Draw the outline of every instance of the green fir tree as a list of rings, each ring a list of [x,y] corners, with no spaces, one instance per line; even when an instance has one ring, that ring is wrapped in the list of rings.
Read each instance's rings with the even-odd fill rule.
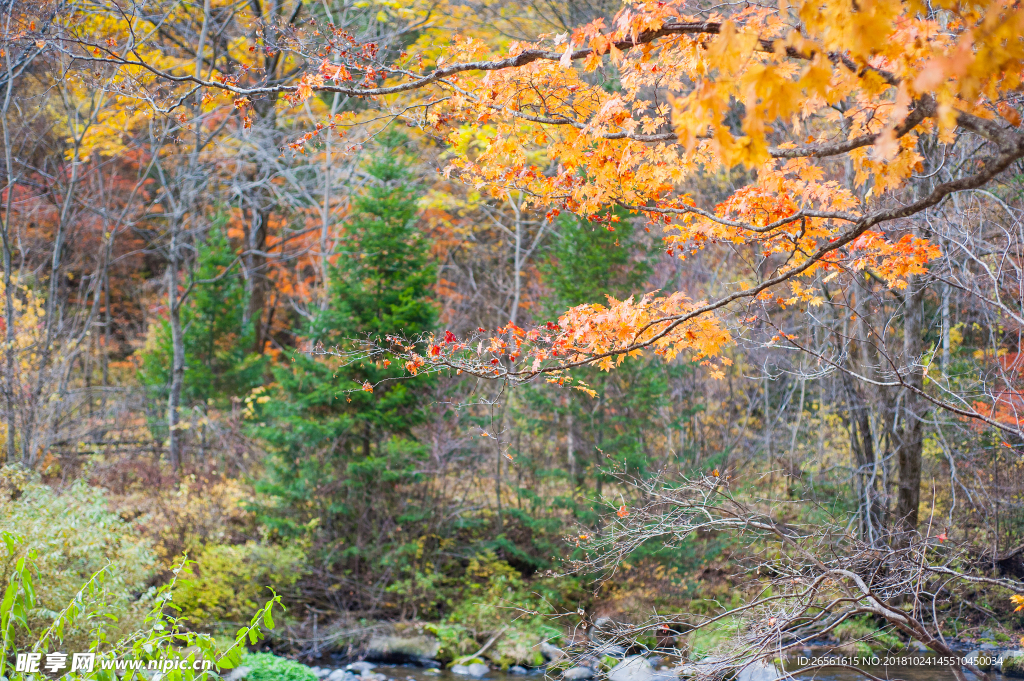
[[[273,454],[258,489],[265,501],[260,510],[265,522],[284,535],[292,535],[314,526],[314,551],[324,567],[359,574],[393,559],[394,546],[381,537],[394,517],[417,518],[416,500],[407,499],[401,488],[418,480],[417,467],[425,450],[414,438],[411,430],[425,419],[428,407],[429,376],[410,379],[400,364],[364,357],[349,362],[292,351],[285,363],[273,369],[278,388],[263,408],[256,432]],[[429,255],[429,241],[418,228],[416,188],[410,183],[408,163],[402,153],[400,137],[385,137],[384,146],[364,168],[372,180],[362,197],[358,198],[330,274],[328,306],[301,335],[328,348],[357,352],[364,340],[382,341],[391,333],[411,339],[434,328],[438,312],[431,294],[436,272]]]
[[[567,459],[559,469],[531,471],[534,477],[569,477],[572,494],[551,499],[537,497],[525,489],[520,490],[540,512],[543,505],[569,509],[583,524],[595,524],[608,507],[601,497],[604,487],[613,479],[608,470],[643,477],[665,464],[662,451],[652,452],[651,441],[662,437],[666,426],[679,427],[679,416],[670,404],[671,384],[689,371],[689,366],[637,358],[628,360],[630,371],[603,372],[595,368],[579,369],[574,374],[597,392],[596,398],[576,390],[541,384],[522,391],[523,406],[517,416],[519,427],[532,431],[536,437],[561,430]],[[609,304],[605,294],[621,299],[645,294],[652,272],[653,246],[638,234],[628,214],[621,212],[613,231],[600,224],[592,224],[563,214],[540,269],[549,294],[540,307],[552,321],[568,308],[583,304]],[[528,451],[517,452],[517,461],[528,470],[535,468]]]
[[[212,406],[228,407],[230,398],[246,393],[263,380],[264,358],[252,353],[254,331],[252,325],[244,323],[243,315],[246,304],[246,291],[237,270],[228,271],[236,261],[236,253],[226,234],[225,218],[218,218],[204,240],[197,245],[196,267],[191,277],[199,282],[192,287],[182,310],[182,323],[184,331],[185,371],[182,401],[183,409]],[[150,391],[153,398],[165,404],[169,390],[172,349],[169,323],[165,318],[151,327],[149,340],[141,355],[140,380]]]

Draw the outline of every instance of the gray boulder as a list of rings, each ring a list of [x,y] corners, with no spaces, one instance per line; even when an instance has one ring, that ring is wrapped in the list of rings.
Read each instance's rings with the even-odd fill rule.
[[[353,672],[357,674],[363,674],[371,671],[376,668],[377,665],[371,662],[365,661],[357,661],[346,666],[344,670]]]
[[[519,675],[524,675],[528,673],[527,669],[519,665],[515,665],[510,667],[508,671],[510,674]]]
[[[593,678],[595,674],[595,670],[589,667],[582,666],[580,667],[575,667],[565,670],[562,674],[562,678],[571,681],[581,681]]]
[[[476,662],[468,665],[454,665],[451,669],[452,673],[459,675],[470,676],[478,678],[485,676],[489,671],[489,667],[485,664]]]
[[[251,667],[239,666],[230,671],[227,675],[224,676],[224,681],[242,681],[248,673],[252,671]]]
[[[780,673],[774,665],[763,661],[757,661],[741,669],[736,677],[736,681],[776,681],[782,677]]]
[[[326,681],[356,681],[357,676],[351,672],[341,669],[336,669],[328,673],[326,677]]]
[[[625,658],[607,673],[608,681],[676,681],[680,678],[682,671],[681,667],[670,669],[664,668],[656,670],[649,659],[638,655]],[[655,660],[660,661],[661,658],[656,657]]]
[[[641,656],[631,656],[625,658],[607,673],[608,681],[653,681],[655,676],[655,672],[651,664],[646,659]]]
[[[554,661],[562,658],[565,654],[563,650],[546,641],[544,641],[539,644],[540,650],[544,657],[551,661]]]
[[[712,678],[719,678],[723,677],[728,678],[733,675],[723,665],[723,661],[719,658],[715,656],[708,656],[696,662],[693,662],[682,665],[675,670],[679,678],[684,679],[701,678],[699,679]]]
[[[968,664],[975,666],[980,670],[986,673],[993,670],[996,659],[995,655],[988,651],[980,650],[976,650],[964,656],[964,661]]]
[[[366,655],[368,659],[393,663],[410,663],[423,664],[434,659],[440,648],[440,644],[437,639],[429,635],[420,634],[411,636],[390,635],[386,636],[374,636],[368,644]]]

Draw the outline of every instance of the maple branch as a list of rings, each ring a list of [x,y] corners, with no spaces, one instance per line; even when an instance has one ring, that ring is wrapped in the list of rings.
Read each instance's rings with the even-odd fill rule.
[[[792,214],[760,227],[716,215],[706,210],[693,206],[683,206],[676,208],[664,208],[652,206],[635,206],[619,203],[624,208],[643,212],[663,214],[695,214],[721,225],[728,226],[756,233],[766,233],[800,220],[807,218],[833,219],[856,223],[863,218],[858,215],[835,211],[820,211],[801,209]]]
[[[899,371],[893,370],[896,380],[888,381],[881,381],[873,379],[849,368],[820,352],[816,352],[793,339],[788,338],[794,348],[811,356],[842,372],[867,384],[879,387],[894,387],[906,389],[921,397],[939,408],[964,417],[978,420],[1003,431],[1024,438],[1024,432],[1018,427],[1014,427],[987,416],[973,409],[962,408],[933,396],[921,389],[906,382]]]
[[[773,146],[768,148],[768,153],[771,157],[779,159],[812,158],[825,158],[848,153],[856,149],[874,145],[888,130],[838,141],[791,146]],[[891,130],[895,138],[899,140],[927,119],[936,117],[938,113],[937,104],[931,95],[925,94],[919,99],[904,121]],[[958,125],[997,144],[1004,140],[1008,130],[997,123],[966,112],[955,111]],[[553,126],[569,125],[579,130],[586,130],[593,122],[576,120],[567,116],[542,116],[488,103],[488,108],[517,119]],[[649,143],[678,141],[678,135],[674,132],[645,134],[622,130],[617,132],[606,132],[592,133],[593,138],[605,140],[628,140]],[[450,87],[469,99],[480,102],[471,92],[445,81],[445,85]],[[698,139],[710,138],[710,134],[698,135]]]
[[[437,68],[428,74],[416,76],[413,81],[384,87],[368,88],[350,87],[335,85],[321,85],[311,88],[316,91],[344,94],[359,97],[369,97],[396,94],[422,88],[461,73],[475,71],[494,71],[521,67],[536,61],[560,61],[564,55],[560,52],[536,48],[523,51],[516,55],[501,59],[459,63]],[[87,48],[107,53],[107,57],[80,55],[70,55],[75,59],[88,62],[95,62],[144,68],[160,78],[179,83],[191,82],[201,86],[221,89],[242,96],[273,94],[296,91],[299,86],[281,84],[269,86],[241,87],[228,82],[204,79],[193,74],[175,75],[152,66],[133,51],[137,59],[133,60],[120,56],[102,45],[78,39],[79,44]],[[701,34],[719,34],[721,26],[720,22],[689,22],[665,25],[660,29],[642,32],[633,40],[622,40],[612,43],[618,49],[628,49],[648,43],[666,35]],[[572,51],[572,60],[582,59],[594,52],[590,47]]]
[[[886,131],[863,135],[857,137],[835,142],[804,145],[789,147],[769,147],[769,154],[774,158],[786,159],[799,158],[822,158],[844,154],[859,148],[874,145]],[[901,138],[915,128],[927,118],[935,117],[937,111],[934,99],[929,95],[924,95],[900,125],[896,126],[893,130],[897,139]]]
[[[497,71],[522,67],[537,61],[561,61],[567,54],[563,52],[534,48],[503,59],[474,61],[441,66],[426,74],[384,66],[380,71],[412,79],[407,82],[383,87],[356,87],[334,84],[308,85],[313,91],[359,97],[374,97],[403,93],[436,84],[458,91],[472,99],[477,99],[448,79],[461,73]],[[75,60],[140,67],[159,78],[178,83],[192,83],[195,87],[216,88],[241,96],[270,95],[297,91],[301,85],[278,84],[248,87],[239,86],[227,79],[215,80],[201,78],[199,74],[176,75],[151,65],[133,49],[134,60],[90,41],[78,40],[82,46],[103,52],[107,56],[69,55]],[[830,157],[875,144],[888,130],[840,141],[787,147],[772,146],[767,150],[770,156],[781,159]],[[622,51],[649,44],[663,37],[687,35],[719,35],[723,26],[719,21],[668,23],[658,29],[647,30],[628,38],[613,41],[609,44]],[[901,124],[892,131],[900,139],[926,119],[936,116],[937,107],[931,95],[924,95]],[[1002,141],[1005,130],[996,123],[964,112],[957,112],[958,124],[994,142]],[[886,70],[867,65],[859,65],[842,52],[833,51],[824,54],[833,65],[842,65],[860,76],[867,72],[874,73],[891,86],[897,87],[901,80]],[[592,124],[565,116],[546,116],[531,114],[490,104],[490,108],[515,118],[546,125],[568,125],[581,130]],[[614,140],[625,139],[646,143],[678,141],[676,132],[646,134],[623,131],[594,133],[597,139]],[[803,60],[813,59],[817,52],[803,52],[787,45],[783,51],[787,57]],[[779,39],[760,38],[756,49],[761,52],[776,53]],[[568,54],[573,61],[604,53],[585,46]]]
[[[824,158],[843,154],[862,147],[874,145],[887,131],[883,131],[834,142],[791,146],[773,146],[768,148],[768,153],[771,157],[781,159],[806,158]],[[486,107],[516,119],[547,125],[558,126],[568,125],[579,130],[586,130],[593,122],[576,120],[567,116],[543,116],[512,109],[496,104],[487,103]],[[902,138],[926,119],[937,115],[934,99],[925,94],[902,123],[893,129],[896,139]],[[592,137],[603,140],[627,140],[648,143],[679,141],[677,133],[671,132],[644,134],[623,130],[616,132],[606,132],[592,133]],[[968,114],[963,114],[971,119],[971,125],[962,126],[992,139],[992,127],[999,128],[990,122]],[[471,92],[447,82],[445,84],[469,99],[480,102]],[[696,139],[709,139],[711,134],[701,134]]]
[[[1000,130],[1000,155],[986,163],[984,169],[975,175],[945,182],[935,186],[930,194],[919,200],[901,207],[878,212],[863,219],[864,223],[869,227],[880,223],[911,216],[935,205],[950,194],[979,188],[1007,168],[1015,161],[1024,157],[1024,136],[1017,134],[1011,134],[1006,130]]]
[[[1008,128],[1004,128],[993,120],[988,120],[966,112],[956,111],[957,124],[961,127],[982,137],[1000,146],[1013,143],[1019,136]]]
[[[386,72],[412,76],[412,81],[384,87],[356,87],[326,84],[310,86],[312,90],[361,97],[371,97],[397,94],[422,88],[462,73],[496,71],[522,67],[537,61],[561,62],[566,53],[538,48],[532,48],[502,59],[458,63],[436,68],[430,73],[416,75],[403,70],[385,68]],[[193,74],[175,75],[152,66],[133,50],[134,60],[119,55],[102,45],[79,39],[75,42],[89,49],[104,52],[109,56],[70,55],[74,60],[140,67],[165,80],[180,83],[193,83],[200,86],[220,89],[242,96],[265,95],[298,91],[299,85],[281,84],[251,87],[240,87],[230,82],[204,79]],[[646,30],[629,38],[616,40],[608,43],[621,51],[627,51],[667,36],[696,35],[717,35],[721,34],[722,22],[670,22],[657,29]],[[859,65],[846,55],[833,51],[825,54],[833,64],[841,64],[859,75],[869,72],[876,73],[889,85],[898,87],[900,80],[883,69],[866,65]],[[761,38],[758,42],[758,52],[774,53],[780,40]],[[785,56],[806,60],[812,59],[817,52],[802,52],[791,46],[785,46]],[[572,61],[584,59],[598,52],[587,46],[571,52],[569,56]]]
[[[627,346],[569,361],[532,369],[517,370],[504,367],[477,367],[443,357],[431,362],[431,366],[450,368],[483,378],[530,380],[539,375],[559,372],[582,366],[591,366],[603,359],[615,357],[651,347],[680,326],[703,315],[714,312],[740,299],[751,298],[804,272],[821,262],[825,256],[849,244],[866,231],[877,224],[911,216],[937,204],[952,193],[974,189],[985,184],[1024,155],[1024,136],[1004,134],[1001,153],[986,164],[982,170],[974,175],[939,184],[926,196],[907,205],[879,211],[857,219],[855,226],[821,246],[797,267],[779,273],[744,291],[738,291],[696,308],[684,314],[665,317],[648,322],[635,332],[634,338],[639,338],[648,330],[663,324],[664,328],[645,340],[633,342]],[[583,353],[570,351],[567,354],[580,358]],[[956,406],[948,405],[953,411]]]

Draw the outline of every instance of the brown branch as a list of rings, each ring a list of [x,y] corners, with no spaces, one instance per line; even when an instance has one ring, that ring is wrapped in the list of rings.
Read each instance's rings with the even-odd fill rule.
[[[512,68],[519,68],[538,61],[561,61],[564,52],[534,48],[503,59],[466,62],[437,68],[430,73],[417,76],[412,81],[391,86],[366,88],[326,85],[312,87],[314,91],[344,94],[357,97],[371,97],[397,94],[425,87],[461,73],[497,71]],[[177,76],[153,67],[135,52],[136,60],[124,58],[102,45],[79,41],[85,47],[107,53],[108,57],[91,57],[87,55],[71,55],[78,60],[140,67],[168,81],[183,83],[188,82],[203,86],[225,90],[237,95],[249,96],[293,92],[299,89],[297,85],[279,85],[256,87],[240,87],[231,83],[207,80],[190,74]],[[679,22],[667,24],[659,29],[640,32],[635,38],[617,40],[610,44],[622,51],[649,44],[662,37],[688,35],[719,35],[723,24],[719,22]],[[837,52],[831,52],[826,54],[833,64],[841,64],[855,73],[862,74],[870,71],[879,75],[891,86],[899,86],[899,80],[887,71],[864,65],[858,65],[850,58]],[[815,52],[804,53],[787,46],[784,51],[788,57],[805,60],[813,59]],[[758,45],[760,52],[775,53],[777,40],[760,39]],[[596,53],[591,47],[572,51],[570,58],[574,61],[586,58]]]

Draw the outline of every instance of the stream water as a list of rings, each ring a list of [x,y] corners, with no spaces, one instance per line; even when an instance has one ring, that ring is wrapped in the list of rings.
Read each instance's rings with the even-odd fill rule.
[[[955,681],[953,674],[946,668],[918,660],[918,664],[869,667],[864,668],[879,678],[891,681]],[[432,672],[415,666],[396,666],[380,665],[373,671],[385,674],[395,681],[474,681],[472,677],[458,676],[446,670]],[[799,675],[795,677],[802,680],[829,681],[865,681],[865,677],[851,670],[841,669],[828,669]],[[518,675],[495,671],[490,672],[480,681],[540,681],[544,678],[539,670],[525,675]],[[998,674],[989,674],[989,679],[1001,681],[1008,678]],[[969,673],[968,679],[979,678]],[[927,657],[919,654],[918,658]]]

